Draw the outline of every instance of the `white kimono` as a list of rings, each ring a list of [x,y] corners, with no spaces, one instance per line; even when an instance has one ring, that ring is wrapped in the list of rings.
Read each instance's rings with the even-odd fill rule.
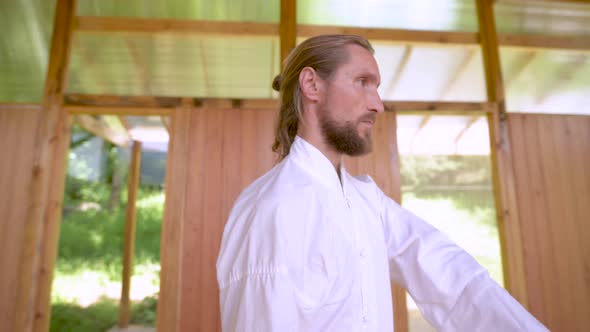
[[[394,281],[407,289],[428,321],[439,331],[547,331],[544,327],[488,275],[487,271],[468,254],[435,228],[402,208],[380,190],[369,176],[352,177],[342,167],[340,180],[332,164],[321,152],[298,136],[287,157],[243,192],[235,204],[225,228],[217,264],[217,276],[219,284],[222,326],[224,331],[393,331],[393,315],[390,281]]]

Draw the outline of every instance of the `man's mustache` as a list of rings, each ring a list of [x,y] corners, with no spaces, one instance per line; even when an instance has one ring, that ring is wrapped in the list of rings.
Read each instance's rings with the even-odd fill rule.
[[[373,113],[368,113],[360,117],[359,118],[358,122],[370,121],[373,123],[375,123],[377,114],[372,112]]]

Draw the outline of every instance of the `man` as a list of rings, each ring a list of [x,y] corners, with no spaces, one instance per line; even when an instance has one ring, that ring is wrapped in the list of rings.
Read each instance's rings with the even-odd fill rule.
[[[272,84],[281,93],[281,105],[274,149],[282,159],[275,167],[248,187],[237,200],[226,225],[217,264],[223,330],[233,331],[393,331],[390,279],[407,288],[427,320],[440,331],[546,331],[544,327],[489,277],[488,273],[470,256],[431,226],[405,210],[384,194],[369,177],[352,177],[345,170],[341,160],[343,155],[357,156],[371,151],[371,129],[377,115],[385,110],[377,92],[380,76],[371,45],[359,36],[326,35],[308,39],[293,50],[286,61],[284,71]]]

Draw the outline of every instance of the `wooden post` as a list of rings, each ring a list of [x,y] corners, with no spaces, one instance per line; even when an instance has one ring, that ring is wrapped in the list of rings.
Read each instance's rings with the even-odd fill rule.
[[[281,68],[282,68],[284,62],[287,57],[292,49],[296,46],[297,26],[296,20],[297,14],[297,9],[296,0],[281,0],[281,8],[279,29],[280,39],[280,44]]]
[[[492,173],[494,186],[494,192],[504,274],[504,286],[525,308],[528,304],[523,257],[523,250],[519,218],[516,201],[514,173],[512,166],[508,132],[506,121],[505,92],[501,73],[499,53],[492,0],[476,0],[479,29],[479,38],[484,62],[487,97],[488,101],[495,103],[496,107],[487,115],[491,148]]]
[[[182,104],[172,112],[170,126],[171,130],[166,168],[165,201],[161,240],[161,256],[160,293],[158,301],[157,320],[157,330],[175,332],[180,331],[181,292],[182,256],[182,242],[185,217],[187,189],[186,184],[188,180],[189,136],[191,117],[193,110],[190,99],[183,99]]]
[[[131,279],[133,267],[133,261],[134,247],[136,228],[136,203],[138,190],[140,182],[141,152],[142,143],[134,140],[132,148],[132,155],[128,180],[128,196],[126,210],[125,230],[123,248],[123,260],[122,283],[122,287],[120,303],[119,321],[118,323],[119,327],[128,327],[131,312],[130,307],[130,293]]]
[[[34,157],[31,169],[31,183],[29,190],[28,210],[26,215],[22,250],[20,254],[20,263],[17,267],[20,278],[17,288],[16,315],[12,331],[47,331],[49,323],[51,285],[55,261],[57,254],[57,245],[61,215],[61,202],[63,195],[69,136],[71,121],[67,113],[63,112],[62,102],[70,51],[74,17],[76,5],[76,0],[58,0],[56,6],[50,51],[41,111],[36,126],[34,148]]]

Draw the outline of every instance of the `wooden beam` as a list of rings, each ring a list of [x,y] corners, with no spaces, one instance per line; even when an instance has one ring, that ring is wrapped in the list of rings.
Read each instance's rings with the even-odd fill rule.
[[[325,34],[352,34],[362,36],[372,41],[391,42],[402,42],[432,44],[463,45],[477,44],[477,34],[470,32],[444,31],[410,30],[381,28],[366,28],[338,26],[316,25],[298,25],[298,35],[304,37],[308,37]]]
[[[498,37],[498,43],[503,47],[510,47],[537,50],[549,50],[553,49],[579,51],[584,51],[586,54],[590,49],[590,38],[584,35],[578,36],[561,36],[545,35],[523,34],[500,34]]]
[[[244,36],[277,36],[279,31],[278,24],[274,23],[258,23],[231,21],[211,21],[183,20],[159,18],[140,18],[118,17],[92,16],[77,16],[75,22],[77,31],[109,32],[148,33],[148,34],[159,33],[182,33],[215,35]]]
[[[169,33],[213,35],[236,37],[248,36],[255,37],[274,37],[279,35],[279,24],[269,23],[225,21],[204,21],[146,18],[104,17],[80,16],[76,18],[77,31],[86,32],[117,32],[154,34],[155,33]],[[479,41],[478,33],[454,31],[438,31],[371,28],[297,24],[297,36],[308,37],[324,34],[354,34],[363,36],[372,41],[420,44],[465,45],[477,45]],[[590,51],[590,39],[584,36],[563,36],[516,34],[502,34],[498,36],[498,41],[502,46],[534,49],[552,49],[575,50],[586,52]]]
[[[432,113],[447,112],[463,113],[484,112],[489,112],[493,108],[491,104],[484,102],[474,102],[430,101],[384,101],[385,111],[393,111],[397,112],[410,111],[424,111]]]
[[[31,110],[37,110],[41,109],[42,105],[40,104],[20,103],[0,103],[0,111],[4,111],[5,110],[10,111]]]
[[[119,134],[101,122],[90,115],[85,114],[81,114],[74,117],[74,121],[81,127],[87,131],[112,143],[118,146],[125,147],[129,146],[129,141],[126,134]]]
[[[168,97],[146,96],[129,96],[107,95],[77,94],[68,94],[64,96],[64,104],[71,106],[93,106],[110,107],[114,106],[119,107],[132,107],[155,108],[173,108],[179,106],[181,102],[181,97]]]
[[[458,152],[458,147],[457,147],[459,142],[464,135],[480,118],[479,116],[472,116],[468,121],[465,126],[459,133],[454,140],[455,150],[455,154],[459,153]]]
[[[118,118],[120,122],[122,127],[124,127],[128,134],[130,137],[129,132],[131,128],[130,124],[128,122],[126,117],[121,115],[119,115]]]
[[[280,39],[280,54],[282,66],[284,66],[284,62],[291,51],[296,46],[297,28],[297,9],[296,0],[281,0],[281,5],[279,29]]]
[[[136,116],[169,116],[173,108],[161,107],[146,108],[137,106],[103,106],[81,105],[67,105],[62,108],[69,114],[74,115],[86,114],[89,115],[113,115]]]
[[[47,70],[42,102],[42,109],[39,115],[35,135],[35,150],[33,163],[31,169],[31,183],[29,189],[29,196],[28,209],[24,224],[24,233],[22,250],[19,254],[20,265],[16,267],[20,278],[17,290],[15,325],[11,331],[47,331],[49,327],[51,285],[55,261],[57,254],[57,244],[61,214],[61,203],[64,189],[70,126],[70,117],[60,108],[64,89],[71,45],[72,30],[76,4],[76,0],[61,0],[57,1]]]
[[[170,117],[166,116],[161,116],[160,118],[163,125],[167,131],[170,136]]]
[[[403,56],[402,57],[393,76],[392,77],[391,81],[387,90],[386,96],[393,96],[400,80],[404,73],[412,53],[413,48],[409,45],[407,45],[404,50]]]
[[[490,138],[490,148],[495,201],[504,276],[504,286],[526,309],[528,302],[523,257],[524,257],[522,239],[520,235],[521,230],[516,199],[514,173],[512,166],[509,140],[506,122],[502,120],[506,110],[504,89],[500,67],[498,44],[493,7],[493,2],[488,0],[476,0],[477,13],[481,44],[485,70],[487,100],[495,105],[496,109],[487,114]]]
[[[141,158],[141,142],[133,141],[131,160],[128,178],[128,189],[124,237],[123,250],[123,260],[122,283],[121,297],[120,301],[118,326],[124,328],[128,326],[131,314],[130,292],[131,284],[131,278],[133,271],[133,259],[136,229],[136,204],[140,180]]]
[[[132,115],[157,115],[168,116],[172,110],[180,105],[183,99],[190,104],[191,108],[257,109],[278,109],[279,105],[277,99],[240,99],[218,98],[193,98],[171,97],[123,96],[70,94],[65,97],[65,110],[72,114],[90,114],[94,115],[105,114]],[[490,112],[493,108],[493,103],[481,102],[429,101],[384,101],[385,110],[393,112],[428,113],[456,113],[469,114]]]
[[[477,53],[478,53],[478,49],[469,49],[467,53],[463,60],[449,80],[444,86],[443,89],[439,95],[438,100],[442,100],[446,99],[459,79],[463,76],[469,66],[476,57]]]
[[[505,85],[506,89],[516,81],[528,67],[532,64],[538,53],[535,51],[528,51],[524,53],[522,58],[518,60],[518,62],[515,66],[511,71],[511,76],[506,78],[504,86]]]

